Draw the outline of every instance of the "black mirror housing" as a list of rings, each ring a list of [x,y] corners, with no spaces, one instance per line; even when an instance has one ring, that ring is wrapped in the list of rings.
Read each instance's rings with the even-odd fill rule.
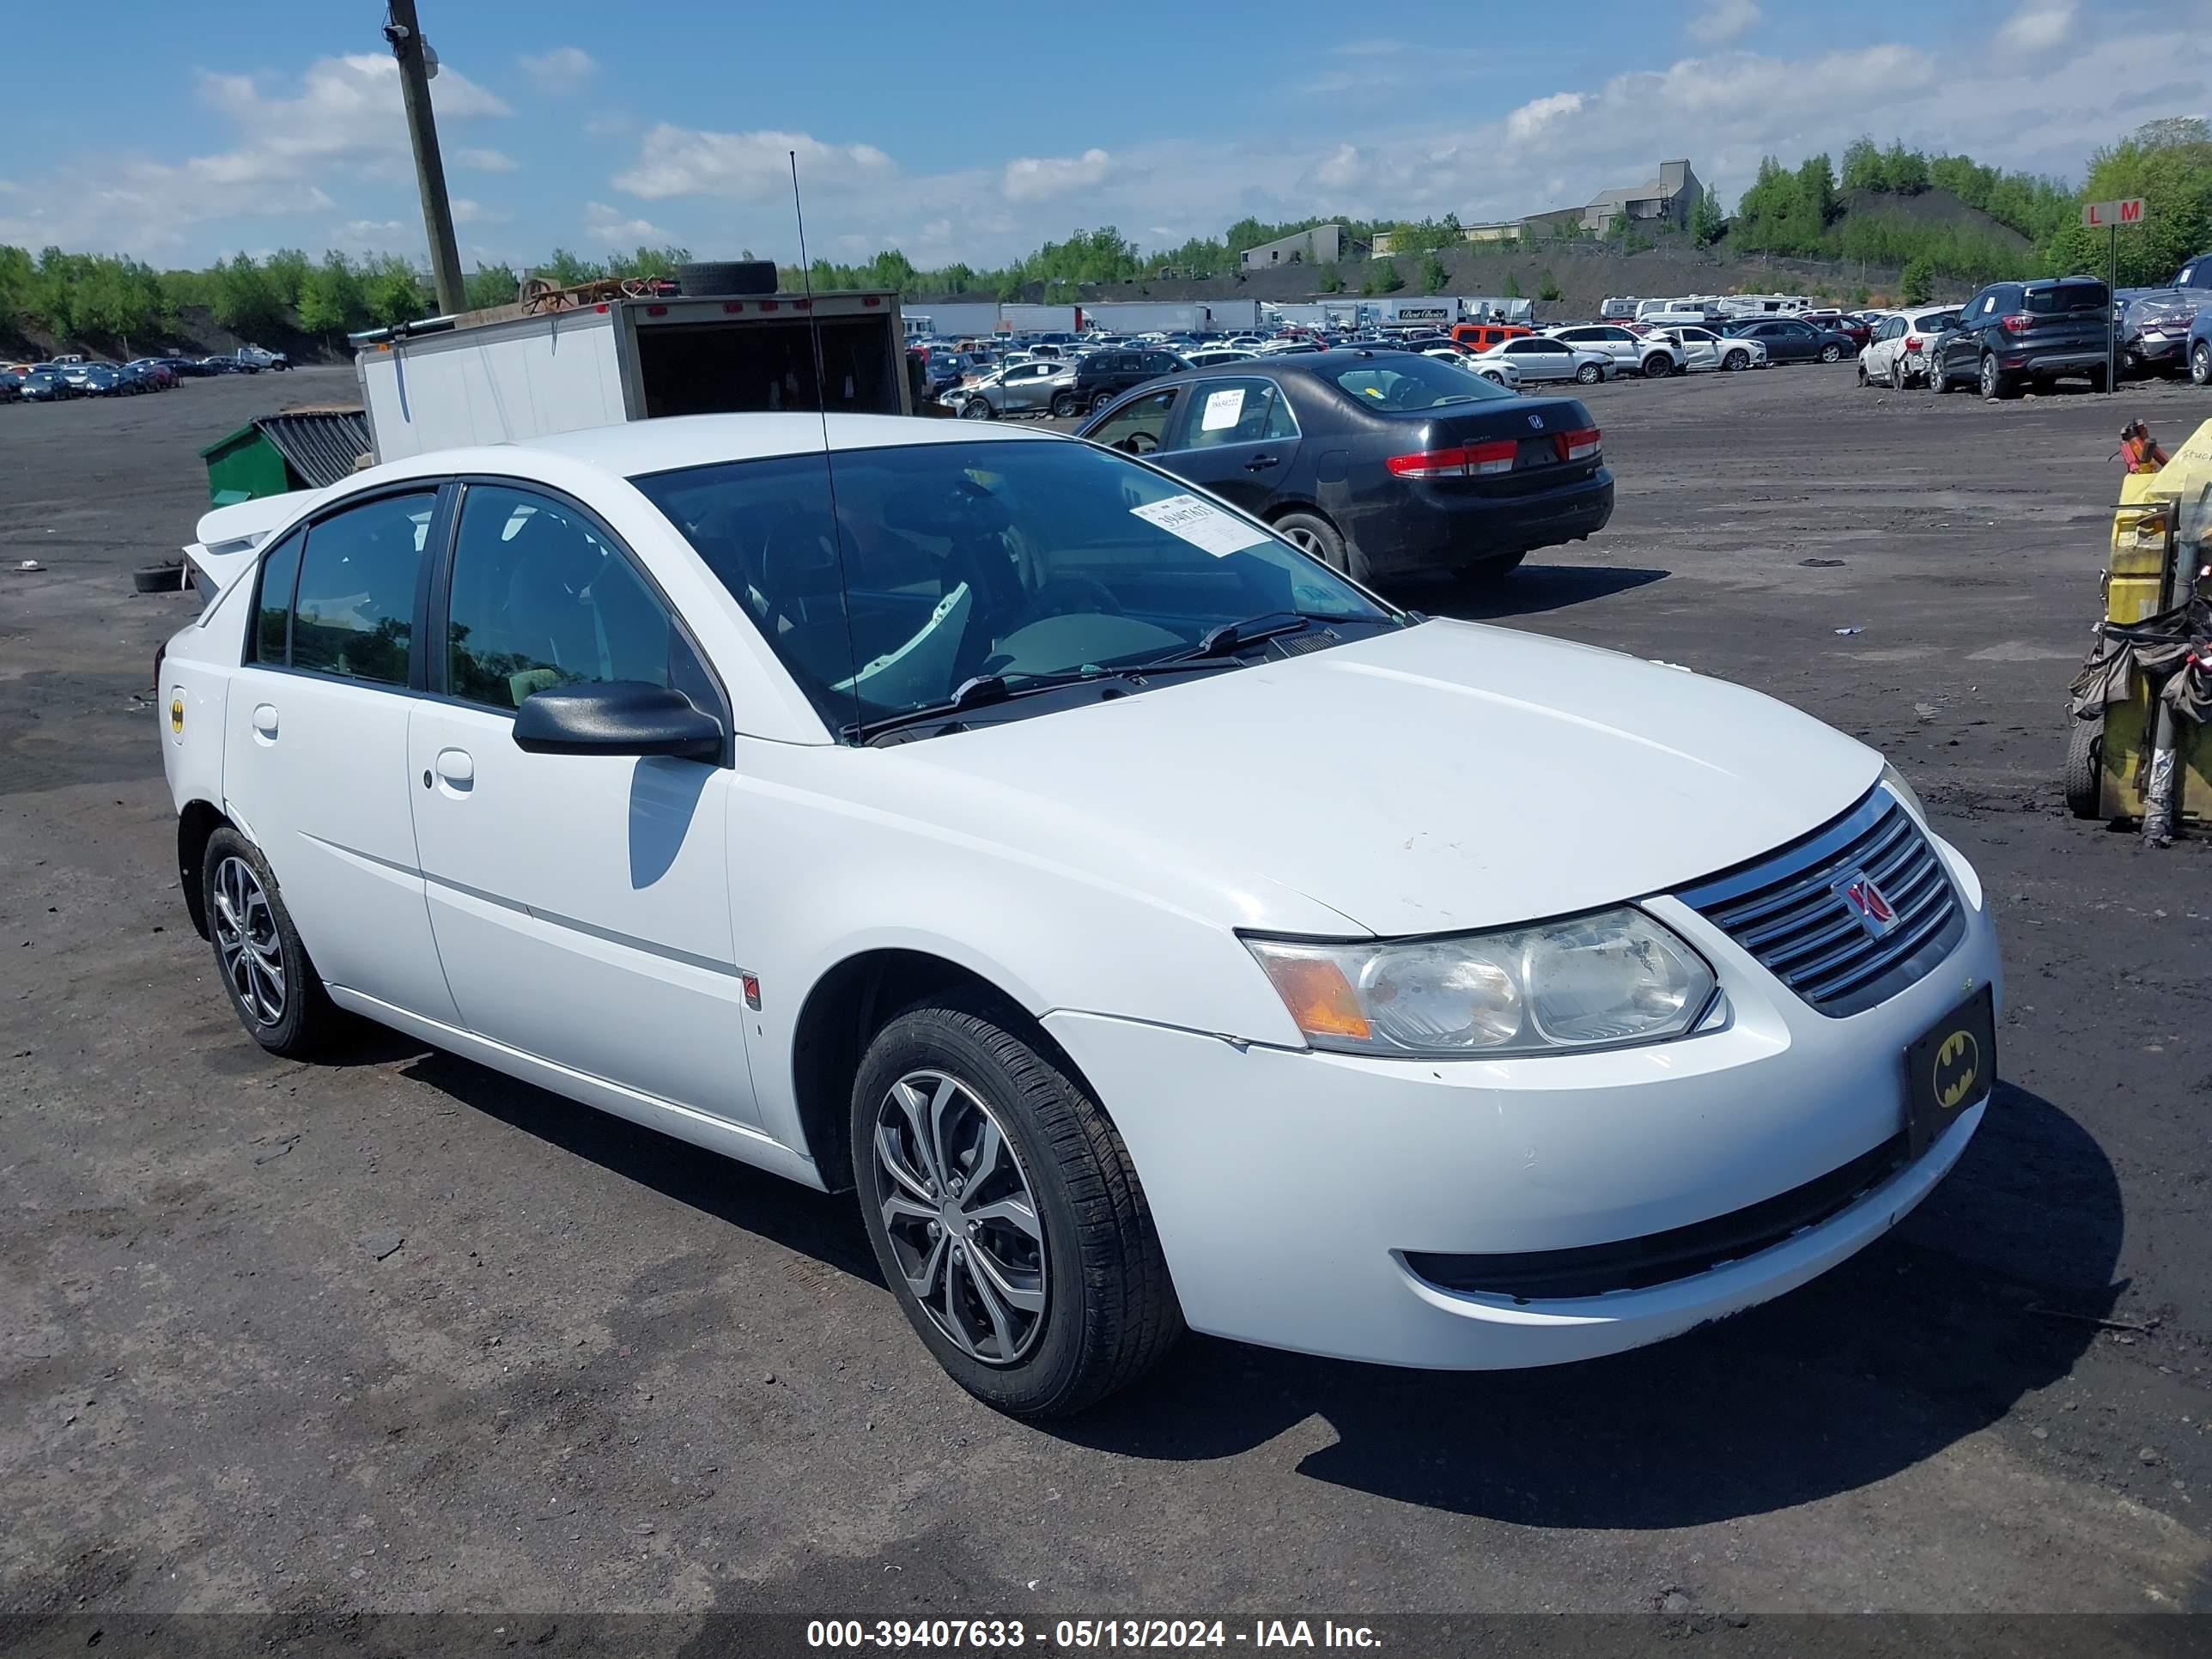
[[[645,682],[611,681],[544,688],[526,698],[517,710],[513,734],[518,747],[532,753],[675,757],[717,763],[721,757],[726,736],[720,720],[698,710],[681,692]]]

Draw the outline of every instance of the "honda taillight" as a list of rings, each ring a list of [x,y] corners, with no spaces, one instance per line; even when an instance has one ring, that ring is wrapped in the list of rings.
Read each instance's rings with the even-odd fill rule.
[[[1571,462],[1592,459],[1598,455],[1601,448],[1600,429],[1594,427],[1555,433],[1553,437],[1562,461]]]
[[[1430,478],[1493,475],[1512,471],[1518,452],[1518,442],[1510,439],[1475,445],[1423,451],[1389,458],[1385,463],[1392,475],[1412,478]]]
[[[2032,320],[2028,313],[2005,313],[1999,320],[2002,328],[2008,333],[2021,333],[2027,331]]]

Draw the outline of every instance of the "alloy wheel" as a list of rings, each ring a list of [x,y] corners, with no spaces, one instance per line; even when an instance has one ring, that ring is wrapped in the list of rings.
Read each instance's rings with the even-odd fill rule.
[[[1280,532],[1297,549],[1326,562],[1326,549],[1321,538],[1315,531],[1299,525]]]
[[[991,1110],[972,1088],[943,1071],[924,1070],[906,1073],[886,1092],[877,1110],[872,1152],[875,1199],[898,1270],[930,1321],[967,1355],[989,1366],[1009,1366],[1025,1358],[1043,1330],[1048,1301],[1048,1275],[1043,1224],[1019,1155]]]
[[[261,1026],[276,1026],[285,1014],[287,976],[274,912],[255,872],[245,860],[234,856],[224,859],[216,869],[210,920],[223,969],[238,1001]]]
[[[2193,383],[2199,386],[2212,385],[2212,343],[2200,340],[2193,349],[2191,362],[2191,377]]]

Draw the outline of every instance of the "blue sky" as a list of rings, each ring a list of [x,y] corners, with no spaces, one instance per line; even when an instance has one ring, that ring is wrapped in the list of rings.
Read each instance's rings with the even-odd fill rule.
[[[2090,150],[2150,117],[2212,111],[2203,52],[2145,50],[2144,40],[2203,41],[2212,0],[1899,4],[1876,0],[1817,11],[1778,0],[1591,1],[1569,8],[1459,3],[1047,6],[974,0],[943,9],[850,0],[796,5],[420,0],[425,31],[445,65],[434,89],[465,258],[526,263],[558,245],[588,252],[672,240],[703,255],[794,255],[785,154],[799,151],[813,252],[848,259],[897,245],[919,264],[995,264],[1075,228],[1110,222],[1149,247],[1218,231],[1243,214],[1501,217],[1568,204],[1651,176],[1662,157],[1684,156],[1733,204],[1765,152],[1791,161],[1867,131],[2077,178]],[[0,241],[128,252],[164,264],[285,246],[422,255],[424,238],[377,0],[106,0],[99,15],[128,71],[109,100],[24,92],[0,105]],[[11,6],[9,56],[17,65],[69,64],[84,52],[83,21],[63,6]]]

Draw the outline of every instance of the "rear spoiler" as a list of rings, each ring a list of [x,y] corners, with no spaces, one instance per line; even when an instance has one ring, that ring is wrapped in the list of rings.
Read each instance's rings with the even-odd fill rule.
[[[245,501],[210,510],[200,519],[196,528],[197,541],[181,549],[194,572],[196,582],[210,603],[248,569],[271,532],[286,527],[308,512],[329,492],[324,489],[308,489]]]

